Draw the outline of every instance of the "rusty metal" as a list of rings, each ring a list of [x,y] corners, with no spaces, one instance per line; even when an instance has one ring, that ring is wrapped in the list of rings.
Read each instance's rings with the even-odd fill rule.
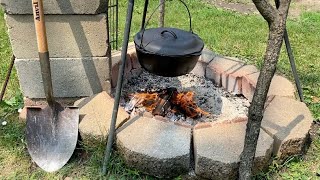
[[[2,88],[0,95],[0,102],[2,101],[7,87],[10,77],[12,70],[14,65],[15,57],[16,56],[12,55],[10,64],[8,68],[7,74],[3,85]]]

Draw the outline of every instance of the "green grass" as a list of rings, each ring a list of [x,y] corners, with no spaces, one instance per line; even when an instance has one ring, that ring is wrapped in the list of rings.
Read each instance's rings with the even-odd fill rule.
[[[6,103],[2,103],[0,113],[0,123],[4,118],[9,124],[5,126],[0,126],[0,178],[17,179],[62,179],[66,177],[73,177],[81,179],[100,179],[100,168],[103,156],[104,143],[100,142],[95,143],[97,147],[81,147],[82,152],[79,150],[68,164],[57,173],[49,174],[42,171],[33,164],[27,152],[24,137],[24,124],[18,121],[16,110],[21,104],[21,97],[16,72],[14,72],[8,88],[8,92],[5,99],[12,99]],[[266,46],[268,31],[267,25],[262,17],[254,15],[244,15],[219,9],[195,0],[186,0],[192,14],[193,20],[193,31],[202,37],[207,47],[217,53],[229,56],[238,57],[250,64],[261,66]],[[298,18],[288,20],[288,31],[295,56],[299,75],[300,76],[307,104],[316,119],[319,121],[320,117],[320,62],[320,52],[318,46],[320,39],[320,13],[304,13]],[[315,173],[320,171],[320,142],[319,137],[312,143],[307,155],[303,158],[297,156],[281,166],[275,161],[270,167],[269,171],[260,175],[259,178],[283,179],[317,179]],[[188,17],[186,11],[183,6],[175,1],[168,1],[166,18],[165,22],[166,26],[179,27],[179,28],[188,29]],[[10,44],[6,31],[5,23],[3,19],[3,12],[0,12],[0,82],[2,83],[4,79],[11,54]],[[126,168],[122,160],[117,155],[113,157],[108,176],[108,179],[153,179],[150,177],[141,175],[137,171]],[[136,1],[131,32],[131,39],[139,29],[143,8],[142,1]],[[289,63],[285,50],[283,48],[278,65],[278,73],[283,74],[290,79],[292,79]],[[120,0],[120,37],[122,40],[125,17],[126,0]],[[157,13],[151,20],[149,27],[153,27],[157,26]],[[156,5],[156,1],[150,1],[149,16],[151,11]]]

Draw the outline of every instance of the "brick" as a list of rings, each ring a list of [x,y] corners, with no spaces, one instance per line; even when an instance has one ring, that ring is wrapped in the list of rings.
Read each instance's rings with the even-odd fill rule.
[[[197,175],[204,178],[213,179],[227,179],[225,180],[237,179],[240,157],[244,146],[244,142],[246,130],[246,122],[238,122],[240,123],[224,124],[217,124],[207,128],[195,129],[194,132],[194,143],[195,165],[195,171]],[[254,174],[262,170],[268,166],[271,155],[273,143],[273,139],[265,132],[261,130],[256,151],[254,165]]]
[[[104,90],[106,91],[110,91],[110,88],[108,59],[104,57],[95,57],[91,58],[51,58],[51,73],[52,73],[54,96],[57,97],[81,97],[90,96],[94,94],[98,93]],[[15,64],[18,74],[20,85],[22,91],[24,96],[30,98],[45,98],[42,81],[39,60],[35,59],[16,59]]]
[[[125,162],[130,168],[133,168],[147,174],[162,178],[170,178],[176,177],[189,171],[190,155],[191,128],[181,127],[183,126],[177,126],[172,123],[163,122],[150,118],[137,116],[129,121],[120,128],[118,129],[117,140],[117,147]]]
[[[49,50],[51,57],[63,58],[68,57],[87,57],[106,56],[107,46],[106,17],[104,13],[99,15],[49,15],[45,16]],[[38,51],[35,30],[32,15],[6,15],[6,20],[10,39],[14,55],[19,59],[36,58],[38,57]]]
[[[287,79],[281,76],[277,75],[275,75],[272,80],[268,94],[268,96],[272,96],[273,95],[278,96],[289,97],[294,99],[295,97],[295,89],[292,83]],[[250,101],[252,101],[253,96],[256,86],[257,81],[260,73],[254,73],[244,77],[242,80],[242,94]]]
[[[274,154],[278,156],[282,159],[286,158],[293,155],[302,154],[304,149],[305,143],[308,141],[309,135],[308,133],[311,127],[313,120],[311,113],[305,104],[290,98],[286,97],[275,96],[266,109],[264,115],[262,122],[262,128],[275,139],[274,149],[273,150]]]
[[[226,75],[225,75],[227,72],[239,67],[243,66],[243,62],[225,58],[226,57],[217,56],[211,61],[207,67],[206,72],[207,78],[208,78],[214,81],[218,86],[222,86],[226,81],[227,80],[222,78],[226,78]]]
[[[112,67],[111,71],[112,81],[112,86],[113,88],[116,87],[119,73],[119,69],[121,64],[121,51],[118,51],[112,54]],[[132,66],[132,62],[129,54],[127,54],[126,59],[127,57],[126,61],[124,73],[124,79],[126,80],[131,74]]]
[[[44,13],[47,14],[97,14],[101,13],[106,12],[107,6],[107,5],[106,1],[100,0],[70,0],[64,1],[58,0],[60,1],[52,0],[45,0],[43,1],[44,5]],[[32,14],[32,1],[28,0],[0,0],[0,4],[3,6],[4,10],[7,14]]]
[[[90,140],[106,140],[110,126],[113,111],[114,99],[109,96],[107,92],[102,92],[93,96],[78,100],[73,104],[79,107],[80,113],[80,118],[79,131],[84,143],[86,144],[90,144]],[[117,120],[116,127],[118,127],[122,124],[129,119],[129,115],[125,111],[123,108],[119,107]]]

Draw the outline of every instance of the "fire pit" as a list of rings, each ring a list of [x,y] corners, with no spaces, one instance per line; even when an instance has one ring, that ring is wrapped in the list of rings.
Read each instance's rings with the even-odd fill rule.
[[[236,179],[240,157],[243,148],[247,119],[247,110],[253,95],[259,73],[256,67],[244,64],[241,60],[216,55],[208,50],[204,51],[193,71],[188,75],[172,78],[165,78],[153,75],[143,71],[138,62],[133,44],[128,49],[127,62],[125,72],[125,81],[121,101],[121,106],[118,113],[116,142],[117,150],[122,156],[129,167],[160,178],[171,178],[186,174],[183,178],[194,176],[211,179]],[[257,148],[254,170],[256,172],[267,167],[272,155],[285,158],[291,155],[301,154],[308,139],[308,133],[313,119],[310,112],[304,103],[295,100],[295,89],[291,82],[284,78],[276,75],[273,80],[268,95],[268,100],[265,106],[264,118]],[[110,120],[112,112],[113,98],[104,92],[92,97],[76,102],[80,109],[81,122],[79,128],[82,138],[90,144],[90,138],[106,139],[110,125]],[[112,78],[115,85],[119,66],[120,53],[114,53],[113,57]],[[188,116],[187,110],[180,106],[186,102],[191,103],[195,111]]]
[[[151,74],[147,72],[143,71],[139,76],[135,76],[128,80],[123,89],[123,101],[122,105],[128,113],[129,113],[133,116],[137,115],[142,115],[146,112],[150,117],[150,113],[154,116],[162,116],[171,121],[175,122],[184,123],[190,125],[194,125],[200,122],[209,122],[237,117],[246,117],[249,104],[249,102],[246,98],[232,94],[220,87],[218,87],[211,81],[203,76],[198,76],[192,73],[178,77],[163,77]]]

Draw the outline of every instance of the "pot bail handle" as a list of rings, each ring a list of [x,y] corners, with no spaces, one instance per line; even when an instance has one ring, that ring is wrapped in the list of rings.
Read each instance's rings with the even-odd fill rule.
[[[143,38],[145,30],[152,16],[153,16],[157,9],[159,9],[159,7],[165,2],[163,2],[159,4],[151,14],[151,15],[148,19],[146,23],[143,28],[141,28],[142,33],[141,36],[140,48],[144,49],[143,46],[142,41],[143,43]],[[190,27],[189,31],[192,33],[193,33],[192,26],[192,19],[190,11],[187,5],[184,1],[180,0],[177,1],[179,1],[185,6],[188,12],[189,18],[189,29]],[[161,34],[163,34],[162,31]],[[175,36],[176,38],[176,35]]]
[[[171,34],[175,39],[177,39],[177,35],[172,31],[167,30],[163,30],[161,33],[161,35],[165,35],[163,34],[166,33],[166,32]]]

